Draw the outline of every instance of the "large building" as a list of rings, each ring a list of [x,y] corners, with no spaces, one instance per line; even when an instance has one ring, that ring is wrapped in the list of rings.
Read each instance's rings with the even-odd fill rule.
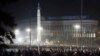
[[[44,21],[40,22],[42,23],[42,29],[43,27],[41,38],[43,42],[45,42],[55,44],[65,44],[69,46],[73,45],[76,46],[92,46],[96,43],[94,41],[96,37],[96,33],[98,26],[98,21],[94,20],[53,20],[49,21]]]
[[[45,20],[45,17],[43,21],[41,18],[41,25],[42,29],[41,34],[41,38],[42,44],[47,44],[56,45],[60,45],[75,46],[89,46],[91,47],[99,45],[94,42],[96,42],[95,39],[97,39],[98,35],[97,36],[98,28],[98,24],[99,24],[97,20],[90,19],[86,19],[78,20],[80,19],[74,19],[76,18],[75,16],[71,18],[75,18],[73,19],[68,19],[69,17],[66,19],[60,20],[62,19],[55,19]],[[30,41],[30,34],[26,31],[27,27],[28,29],[30,25],[29,23],[31,23],[27,20],[22,20],[20,24],[21,25],[18,25],[16,29],[18,29],[20,33],[16,35],[15,44],[19,44],[24,45],[24,44],[29,45]],[[36,44],[37,36],[37,24],[36,20],[33,20],[37,18],[32,19],[34,18],[32,18],[31,25],[31,39],[32,45]]]

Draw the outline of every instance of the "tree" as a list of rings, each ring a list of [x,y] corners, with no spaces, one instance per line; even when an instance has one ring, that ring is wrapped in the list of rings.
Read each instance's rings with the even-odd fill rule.
[[[11,16],[11,13],[5,12],[2,10],[6,5],[6,3],[10,3],[18,0],[0,0],[0,5],[1,5],[0,9],[1,7],[0,14],[0,36],[5,36],[5,39],[6,37],[9,41],[10,39],[10,43],[13,43],[12,39],[15,38],[15,35],[12,30],[13,30],[16,25],[15,21],[13,16]],[[0,43],[3,42],[5,41],[1,38],[0,39]]]

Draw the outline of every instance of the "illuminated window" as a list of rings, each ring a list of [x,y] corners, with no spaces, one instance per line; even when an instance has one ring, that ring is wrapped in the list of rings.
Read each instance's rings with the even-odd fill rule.
[[[93,35],[94,39],[96,36],[95,32]]]
[[[89,33],[88,37],[92,38],[91,37],[91,34]]]
[[[90,37],[92,38],[93,37],[93,33],[90,33]]]

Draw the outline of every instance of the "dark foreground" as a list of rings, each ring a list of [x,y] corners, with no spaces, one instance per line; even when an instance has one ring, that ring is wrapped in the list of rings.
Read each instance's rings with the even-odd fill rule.
[[[92,51],[88,50],[83,50],[85,51],[81,50],[73,50],[75,51],[71,50],[58,50],[48,49],[44,49],[40,50],[40,51],[39,53],[37,49],[30,49],[32,50],[26,49],[21,50],[23,49],[16,50],[18,49],[11,50],[7,49],[9,50],[2,50],[4,51],[0,52],[0,56],[100,56],[100,51],[98,50],[90,50]]]

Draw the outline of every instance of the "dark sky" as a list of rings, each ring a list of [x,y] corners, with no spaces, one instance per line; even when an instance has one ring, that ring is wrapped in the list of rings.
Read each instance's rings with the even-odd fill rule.
[[[41,12],[42,16],[47,17],[51,16],[56,17],[67,16],[71,15],[69,16],[74,15],[80,15],[81,13],[81,0],[40,0]],[[17,21],[24,20],[22,19],[27,19],[31,18],[36,17],[36,12],[38,0],[19,0],[16,2],[14,2],[7,5],[4,9],[6,11],[8,11],[14,14],[12,14],[16,19]],[[100,15],[100,10],[99,12],[100,8],[99,4],[100,6],[99,1],[99,0],[84,0],[83,3],[83,15],[87,15],[96,16],[96,17]]]

